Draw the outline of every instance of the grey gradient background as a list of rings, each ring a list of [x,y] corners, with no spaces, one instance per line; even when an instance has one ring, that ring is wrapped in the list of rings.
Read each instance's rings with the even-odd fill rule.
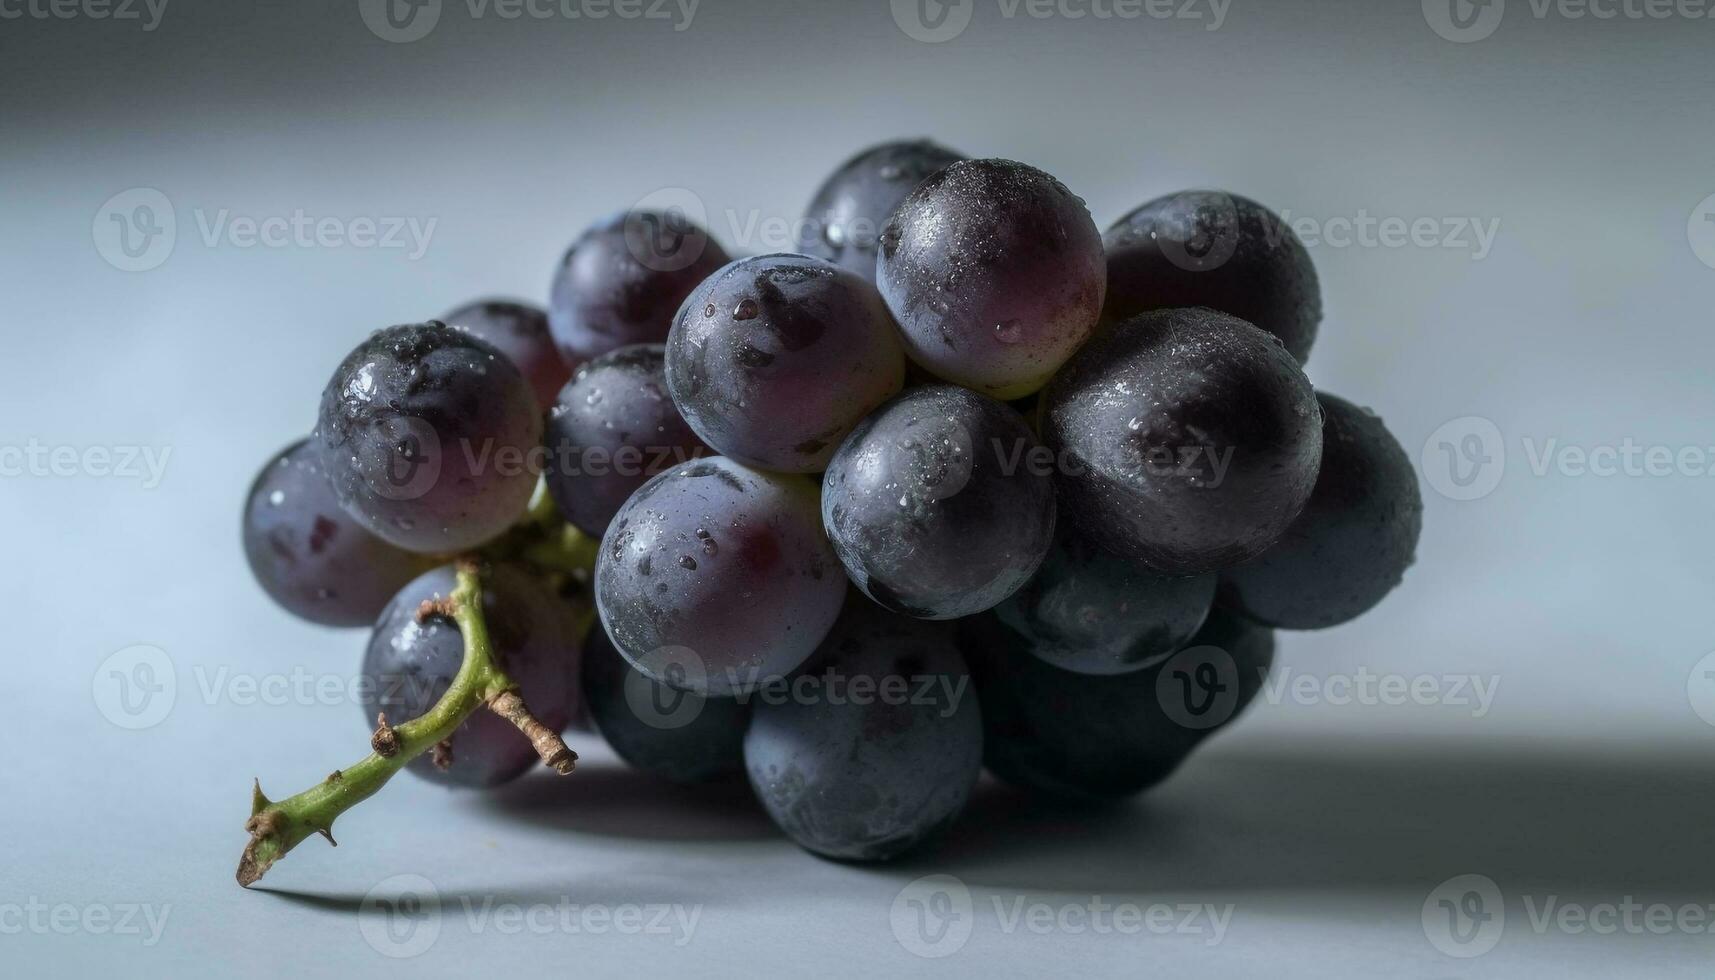
[[[703,0],[684,31],[662,20],[476,17],[452,0],[426,38],[391,44],[366,28],[354,2],[169,2],[160,23],[47,17],[0,18],[0,446],[145,446],[172,452],[160,486],[89,474],[0,476],[0,575],[10,662],[0,694],[8,735],[0,762],[0,971],[13,975],[446,975],[481,968],[541,975],[1028,975],[1115,972],[1209,976],[1419,975],[1706,975],[1715,935],[1598,935],[1532,926],[1528,902],[1714,903],[1715,681],[1692,670],[1715,646],[1715,480],[1699,472],[1607,478],[1531,467],[1543,445],[1715,447],[1715,221],[1715,106],[1707,79],[1715,20],[1574,17],[1511,0],[1493,36],[1461,45],[1437,35],[1419,2],[1232,2],[1218,31],[1203,20],[1006,17],[999,0],[966,0],[970,25],[945,44],[914,41],[883,1]],[[1221,186],[1318,222],[1357,217],[1499,222],[1493,248],[1313,246],[1329,311],[1308,370],[1316,384],[1378,410],[1414,457],[1449,420],[1492,420],[1507,455],[1494,492],[1473,501],[1446,498],[1446,461],[1430,446],[1423,545],[1403,588],[1362,621],[1320,634],[1284,635],[1279,666],[1299,675],[1479,676],[1497,685],[1493,705],[1261,703],[1158,793],[1104,816],[1035,813],[986,786],[957,838],[901,867],[853,868],[811,860],[775,834],[742,794],[684,795],[622,771],[586,736],[587,766],[570,779],[533,778],[494,799],[450,795],[406,778],[342,820],[338,852],[310,841],[251,894],[231,884],[252,774],[279,797],[362,754],[350,703],[243,704],[227,681],[272,675],[351,676],[363,638],[295,623],[252,586],[236,538],[241,495],[266,455],[306,432],[328,372],[364,332],[498,292],[543,301],[552,264],[584,224],[666,188],[688,188],[735,252],[770,250],[748,221],[795,218],[824,173],[864,144],[910,134],[1043,166],[1084,196],[1101,226],[1147,198],[1192,186]],[[1232,903],[1226,936],[1006,932],[993,902],[1088,903]],[[228,215],[434,220],[428,250],[207,245],[197,225]],[[677,903],[702,909],[693,937],[506,933],[464,906]],[[1490,876],[1505,894],[1506,931],[1490,953],[1456,960],[1431,944],[1421,909],[1439,883],[1466,872]],[[889,923],[900,888],[926,874],[955,874],[975,896],[970,942],[942,960],[912,956]],[[390,960],[365,939],[365,893],[401,873],[426,877],[442,899],[439,937],[421,958]],[[161,190],[178,220],[173,252],[148,272],[118,271],[97,248],[106,200],[133,187]],[[136,732],[113,725],[103,662],[132,643],[165,650],[177,692],[160,723]],[[30,904],[167,909],[159,942],[83,927],[9,928],[5,909]]]

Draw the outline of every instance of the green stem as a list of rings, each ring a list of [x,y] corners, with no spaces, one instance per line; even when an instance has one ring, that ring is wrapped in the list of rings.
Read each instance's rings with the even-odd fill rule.
[[[377,750],[353,766],[333,773],[317,786],[277,803],[266,799],[257,782],[253,792],[252,813],[245,829],[252,835],[241,858],[236,879],[246,888],[262,877],[275,862],[312,834],[320,834],[333,843],[332,826],[337,816],[376,793],[412,759],[446,740],[474,712],[486,707],[513,722],[537,749],[546,764],[563,774],[572,771],[576,756],[555,733],[532,717],[517,692],[517,686],[494,659],[492,645],[482,608],[480,575],[474,563],[459,563],[455,590],[441,604],[425,603],[418,616],[451,615],[460,630],[465,647],[463,664],[445,694],[426,714],[392,728],[381,718],[371,744]]]

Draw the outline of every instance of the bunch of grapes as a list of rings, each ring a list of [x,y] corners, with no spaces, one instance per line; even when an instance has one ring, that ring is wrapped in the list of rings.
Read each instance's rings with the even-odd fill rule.
[[[1365,613],[1402,580],[1421,529],[1421,501],[1407,456],[1373,413],[1312,387],[1302,369],[1322,317],[1318,279],[1303,245],[1273,212],[1233,194],[1192,190],[1146,203],[1100,234],[1082,201],[1048,173],[1007,159],[972,159],[922,140],[876,146],[841,165],[813,198],[799,252],[730,259],[708,232],[678,212],[627,211],[586,231],[558,265],[548,310],[492,300],[373,334],[341,363],[325,389],[314,434],[280,453],[256,478],[244,515],[244,543],[257,580],[289,612],[329,626],[373,626],[362,669],[376,697],[362,717],[380,752],[389,728],[429,713],[457,680],[471,641],[444,606],[462,567],[481,567],[481,616],[494,657],[540,727],[599,731],[628,764],[683,784],[747,777],[764,809],[803,848],[843,860],[888,860],[955,822],[983,768],[1026,791],[1087,802],[1125,797],[1159,782],[1257,695],[1274,656],[1274,630],[1327,628]],[[513,720],[474,711],[409,769],[447,784],[489,788],[521,776],[539,755]]]

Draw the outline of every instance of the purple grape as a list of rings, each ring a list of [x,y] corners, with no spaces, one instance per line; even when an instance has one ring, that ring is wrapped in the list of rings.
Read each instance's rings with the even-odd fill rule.
[[[1188,191],[1149,201],[1115,223],[1104,235],[1109,282],[1103,319],[1115,323],[1147,311],[1180,307],[1206,307],[1239,317],[1280,338],[1301,365],[1309,355],[1322,315],[1319,279],[1307,250],[1285,221],[1255,201],[1218,191]]]
[[[548,329],[547,314],[535,306],[514,301],[490,299],[471,303],[454,310],[443,318],[445,322],[468,331],[491,344],[512,360],[529,383],[540,407],[552,405],[555,397],[571,376],[571,370],[560,354]]]
[[[950,619],[971,615],[994,606],[1022,587],[1034,574],[1051,546],[1056,518],[1053,488],[1047,468],[1040,468],[1040,444],[1021,418],[1007,406],[966,389],[942,385],[910,389],[862,421],[836,453],[823,482],[822,515],[831,542],[850,578],[873,600],[894,611],[925,619]]]
[[[1016,786],[1054,797],[1087,802],[1122,798],[1154,786],[1172,774],[1203,738],[1230,724],[1258,695],[1274,658],[1274,634],[1216,610],[1181,653],[1161,656],[1130,673],[1100,676],[1063,670],[1031,652],[1031,643],[990,613],[960,622],[959,640],[977,686],[984,723],[984,763],[994,775]]]
[[[634,211],[619,214],[586,230],[565,254],[553,280],[549,317],[550,328],[566,362],[576,365],[620,347],[638,343],[660,343],[666,340],[674,315],[686,296],[704,279],[729,261],[727,254],[707,232],[679,212]]]
[[[855,595],[830,634],[792,683],[758,699],[744,743],[744,758],[754,791],[775,822],[799,845],[818,854],[847,861],[884,861],[898,856],[949,826],[963,809],[982,766],[982,716],[949,626],[899,617]]]
[[[437,321],[378,330],[343,361],[323,393],[316,437],[323,467],[343,508],[366,528],[392,544],[417,552],[447,553],[475,547],[502,533],[522,515],[537,482],[530,461],[541,445],[542,413],[517,366],[485,341]]]
[[[1323,450],[1320,471],[1307,505],[1277,544],[1252,561],[1222,571],[1219,603],[1263,624],[1290,629],[1320,629],[1344,623],[1368,611],[1397,586],[1413,560],[1422,525],[1422,504],[1415,470],[1409,457],[1376,415],[1335,396],[1319,392],[1323,421]]]
[[[363,528],[342,510],[320,465],[319,454],[307,438],[281,451],[266,464],[251,485],[243,513],[242,534],[247,561],[258,583],[283,608],[305,620],[329,626],[351,627],[372,625],[390,597],[426,567],[424,558],[388,544]]]
[[[1206,619],[1215,594],[1216,574],[1183,577],[1163,576],[1140,564],[1108,552],[1063,528],[1040,571],[1022,589],[995,608],[995,616],[1029,642],[1030,652],[1057,667],[1083,674],[1120,674],[1141,668],[1147,662],[1185,646]]]
[[[623,503],[649,479],[675,464],[708,454],[708,450],[682,418],[667,391],[662,344],[640,344],[615,349],[581,366],[559,395],[547,421],[546,443],[549,453],[545,478],[547,487],[566,519],[589,534],[600,536]]]
[[[820,232],[813,240],[802,243],[805,253],[832,261],[874,283],[876,272],[879,233],[904,198],[931,174],[965,158],[960,154],[928,140],[886,142],[869,148],[847,160],[818,189],[808,209],[805,223]]]
[[[650,480],[628,500],[608,527],[597,560],[594,585],[599,614],[611,640],[629,662],[650,679],[700,695],[728,696],[792,671],[808,657],[832,625],[845,598],[846,582],[818,519],[815,484],[801,476],[760,472],[720,456],[683,463]]]
[[[583,653],[583,690],[600,733],[617,754],[631,766],[683,785],[703,783],[738,775],[743,771],[742,743],[750,711],[732,697],[701,697],[651,680],[633,668],[615,648],[600,627],[592,630]]]
[[[555,732],[562,731],[579,704],[579,648],[571,608],[525,571],[509,565],[495,565],[483,574],[483,610],[495,656],[536,718]],[[464,639],[452,619],[434,615],[418,621],[421,603],[450,595],[456,586],[456,570],[450,565],[433,569],[408,584],[387,606],[375,627],[364,659],[363,676],[373,695],[362,704],[364,724],[372,730],[380,711],[394,727],[418,717],[435,705],[450,686],[464,659]],[[490,787],[515,779],[540,761],[535,749],[515,726],[485,708],[471,715],[449,738],[450,766],[438,767],[431,752],[413,759],[406,768],[434,782],[465,787]]]
[[[856,423],[902,388],[905,361],[892,320],[875,290],[867,280],[824,260],[795,255],[770,255],[733,261],[698,287],[679,311],[666,347],[666,378],[676,404],[694,430],[717,452],[749,465],[785,472],[820,472],[839,444]]]
[[[1102,308],[1107,274],[1101,239],[1083,203],[1054,178],[1034,168],[1004,159],[957,162],[924,180],[898,208],[882,233],[876,284],[902,330],[908,355],[936,375],[1004,401],[1037,391],[1088,338]]]
[[[1063,515],[1081,535],[1165,574],[1188,575],[1216,570],[1260,555],[1284,533],[1311,495],[1322,450],[1321,413],[1308,380],[1279,340],[1236,318],[1202,308],[1146,313],[1103,331],[1072,360],[1043,394],[1041,431],[1061,470],[1057,484]]]

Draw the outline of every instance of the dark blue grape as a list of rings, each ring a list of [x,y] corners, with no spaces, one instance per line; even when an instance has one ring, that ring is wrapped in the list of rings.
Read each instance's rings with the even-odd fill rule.
[[[716,240],[680,212],[633,211],[622,213],[588,228],[565,254],[553,280],[549,314],[550,328],[565,360],[573,366],[625,345],[665,342],[676,310],[697,285],[730,259]]]
[[[796,255],[770,255],[733,261],[698,287],[679,311],[666,347],[666,377],[675,402],[689,424],[716,451],[746,464],[786,472],[820,472],[839,443],[859,420],[901,389],[905,362],[893,322],[870,282],[825,260]]]
[[[493,347],[469,333],[432,321],[378,330],[343,361],[323,392],[316,436],[323,466],[343,508],[367,528],[390,543],[416,552],[445,553],[475,547],[502,533],[522,515],[537,481],[530,462],[540,446],[543,416],[528,385],[514,364]]]
[[[1422,524],[1422,504],[1413,463],[1376,415],[1333,395],[1318,393],[1323,417],[1323,451],[1319,475],[1307,506],[1278,542],[1260,557],[1221,572],[1220,603],[1258,622],[1286,629],[1320,629],[1346,622],[1369,610],[1398,585],[1413,560]]]
[[[1063,528],[1042,567],[1027,585],[994,609],[999,619],[1027,640],[1032,653],[1057,667],[1084,674],[1117,674],[1136,670],[1148,662],[1184,646],[1204,622],[1213,600],[1217,578],[1214,573],[1182,577],[1163,576],[1136,562],[1105,551]]]
[[[600,616],[610,638],[626,659],[651,679],[697,694],[721,696],[752,689],[765,679],[784,675],[803,663],[831,627],[845,598],[846,584],[817,514],[815,485],[805,477],[759,472],[720,456],[683,463],[650,480],[621,508],[606,531],[597,560],[594,585]]]
[[[652,681],[632,667],[620,654],[599,625],[591,631],[583,652],[583,691],[599,731],[616,753],[631,766],[680,784],[697,784],[737,775],[743,771],[742,743],[749,710],[732,697],[705,698]]]
[[[846,161],[820,186],[807,210],[806,224],[818,233],[802,246],[806,253],[830,260],[873,282],[876,274],[878,238],[883,227],[905,197],[930,175],[964,158],[961,154],[928,140],[888,142],[869,148]]]
[[[483,573],[483,609],[495,656],[536,718],[554,731],[562,731],[579,705],[579,646],[571,609],[524,570],[498,564]],[[363,676],[373,695],[363,702],[364,725],[373,728],[379,711],[395,726],[419,717],[444,696],[464,659],[464,639],[454,621],[437,615],[418,620],[421,603],[450,595],[457,583],[453,566],[441,566],[412,581],[387,605],[372,634],[363,664]],[[418,756],[407,765],[411,771],[434,782],[465,787],[489,787],[514,779],[540,761],[527,738],[512,724],[484,708],[471,715],[449,738],[450,762],[444,769],[433,761],[437,753]]]
[[[387,544],[357,523],[340,506],[321,467],[317,449],[306,438],[274,456],[252,483],[243,513],[242,534],[247,561],[257,581],[280,606],[302,618],[322,625],[349,627],[371,625],[394,593],[427,567],[425,558]]]
[[[505,354],[519,369],[530,385],[539,405],[545,407],[553,404],[555,397],[571,376],[571,369],[560,354],[549,331],[546,312],[535,306],[515,301],[490,299],[471,303],[447,313],[443,321],[473,333]]]
[[[1081,535],[1166,574],[1187,575],[1219,569],[1260,555],[1281,536],[1309,499],[1322,451],[1321,420],[1314,393],[1299,366],[1277,339],[1238,319],[1209,310],[1189,309],[1146,313],[1105,330],[1080,351],[1044,393],[1041,414],[1042,438],[1056,454],[1061,513]]]
[[[1147,202],[1115,223],[1104,235],[1109,280],[1103,319],[1114,323],[1147,311],[1180,307],[1207,307],[1239,317],[1280,338],[1300,364],[1308,358],[1322,315],[1319,280],[1307,250],[1284,220],[1255,201],[1218,191],[1188,191]]]
[[[744,744],[744,759],[753,788],[772,818],[795,842],[815,853],[844,860],[879,861],[894,858],[952,824],[965,805],[982,766],[982,717],[949,626],[901,617],[854,596],[831,633],[793,682],[759,696]]]
[[[1182,652],[1158,657],[1142,669],[1123,674],[1100,676],[1065,671],[1032,654],[1029,642],[990,613],[960,622],[960,642],[977,685],[984,722],[984,763],[997,777],[1022,788],[1068,800],[1095,801],[1125,797],[1156,785],[1173,773],[1202,739],[1231,723],[1259,694],[1274,657],[1273,633],[1216,610]]]
[[[565,519],[589,534],[600,536],[618,509],[647,480],[675,464],[709,453],[681,416],[667,391],[662,344],[639,345],[619,348],[582,365],[560,393],[547,420],[546,444],[550,454],[544,480]]]
[[[1088,338],[1101,312],[1107,273],[1101,238],[1083,203],[1052,176],[1025,165],[1000,159],[957,162],[924,180],[899,207],[882,232],[876,282],[900,326],[908,354],[935,375],[1003,400],[1013,400],[1039,389]]]
[[[865,419],[842,444],[828,470],[823,483],[822,516],[830,539],[850,578],[874,600],[892,610],[922,619],[953,619],[991,608],[1024,585],[1038,568],[1051,545],[1055,523],[1054,491],[1035,436],[1015,412],[1000,403],[960,387],[941,385],[910,389]]]

